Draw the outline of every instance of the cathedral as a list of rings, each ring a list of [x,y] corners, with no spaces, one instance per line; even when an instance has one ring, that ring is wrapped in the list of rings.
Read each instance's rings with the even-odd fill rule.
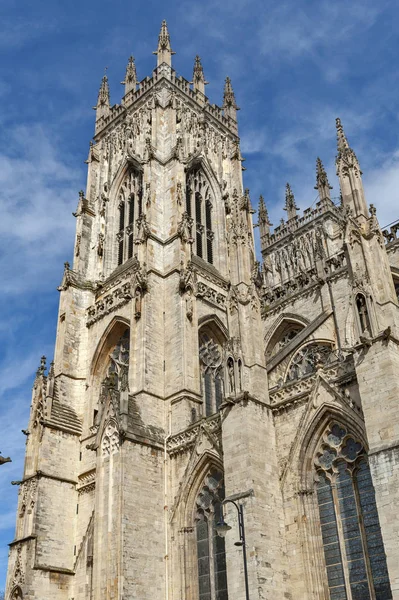
[[[265,202],[261,197],[255,221],[249,191],[244,188],[235,96],[230,78],[226,78],[222,108],[208,101],[201,59],[196,56],[191,83],[172,69],[172,49],[167,26],[163,21],[156,50],[157,64],[151,76],[139,82],[133,57],[128,60],[121,103],[111,106],[107,77],[103,76],[96,106],[95,131],[87,159],[87,187],[78,196],[73,264],[65,263],[62,277],[54,359],[48,366],[43,356],[34,381],[23,476],[19,484],[15,538],[11,543],[5,600],[399,600],[399,224],[382,232],[373,205],[367,206],[358,159],[338,118],[336,168],[341,201],[333,202],[324,165],[317,158],[315,181],[318,200],[300,215],[291,187],[287,183],[284,217],[273,230]],[[256,258],[253,227],[259,228],[261,263]]]

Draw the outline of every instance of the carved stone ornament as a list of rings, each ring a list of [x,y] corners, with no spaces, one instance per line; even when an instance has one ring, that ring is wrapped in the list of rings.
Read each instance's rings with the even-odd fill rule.
[[[139,217],[136,222],[136,235],[135,244],[143,244],[148,238],[150,234],[150,228],[146,220],[146,216],[143,212]]]
[[[22,544],[18,544],[17,555],[14,570],[14,574],[12,580],[12,586],[13,588],[20,585],[24,584],[25,580],[25,575],[23,567],[22,554]]]
[[[194,240],[193,239],[192,234],[193,218],[189,216],[187,212],[184,212],[181,220],[178,225],[177,232],[182,241],[182,242],[192,244]]]
[[[106,426],[104,432],[101,444],[101,453],[103,457],[111,456],[119,451],[120,443],[120,437],[118,429],[116,423],[111,420]]]

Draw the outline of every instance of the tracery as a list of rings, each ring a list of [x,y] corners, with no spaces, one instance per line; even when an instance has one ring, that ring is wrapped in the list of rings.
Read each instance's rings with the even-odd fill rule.
[[[196,520],[197,554],[199,600],[228,600],[225,546],[225,540],[217,535],[215,527],[220,518],[223,500],[225,496],[223,474],[213,468],[205,478],[203,485],[197,497],[196,504]]]
[[[333,423],[326,432],[315,456],[317,502],[319,508],[322,537],[330,600],[388,600],[392,598],[384,550],[371,475],[366,452],[360,441],[348,433],[347,429],[338,423]]]

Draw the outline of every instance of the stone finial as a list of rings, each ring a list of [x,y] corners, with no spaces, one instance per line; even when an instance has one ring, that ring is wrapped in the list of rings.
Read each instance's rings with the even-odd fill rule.
[[[170,42],[170,38],[167,26],[166,20],[163,19],[160,32],[158,39],[158,49],[152,53],[157,54],[157,67],[164,63],[171,66],[171,56],[176,53],[172,51]]]
[[[337,151],[338,149],[336,160],[337,175],[343,175],[347,176],[350,169],[352,169],[356,176],[362,175],[358,160],[354,151],[350,146],[347,139],[340,119],[336,117],[337,141]]]
[[[134,57],[130,55],[126,69],[125,79],[120,83],[125,85],[125,95],[131,91],[135,91],[137,86],[137,76],[135,62]]]
[[[287,212],[288,221],[293,218],[297,217],[297,210],[299,210],[300,209],[296,206],[295,199],[294,195],[290,186],[288,182],[286,185],[285,200],[285,205],[284,210],[288,211]]]
[[[204,73],[200,57],[197,55],[195,59],[193,71],[193,81],[191,82],[193,85],[195,90],[199,91],[204,94],[205,92],[205,85],[209,84],[205,79]]]
[[[236,103],[235,97],[230,78],[228,76],[225,81],[223,101],[223,106],[224,116],[229,117],[234,120],[238,119],[236,113],[239,108]]]
[[[96,111],[96,121],[103,117],[108,116],[110,109],[110,94],[108,80],[106,74],[104,74],[99,91],[98,95],[97,104],[94,108]]]
[[[327,174],[325,170],[324,166],[319,156],[316,160],[316,185],[314,189],[318,190],[320,200],[327,200],[331,201],[330,190],[333,189],[328,180]]]
[[[267,209],[262,194],[259,199],[258,214],[258,227],[259,225],[261,240],[265,236],[270,235],[270,227],[273,225],[270,221]]]
[[[36,373],[36,375],[37,377],[42,376],[44,375],[46,368],[46,356],[43,355],[41,358],[40,365],[37,370]]]

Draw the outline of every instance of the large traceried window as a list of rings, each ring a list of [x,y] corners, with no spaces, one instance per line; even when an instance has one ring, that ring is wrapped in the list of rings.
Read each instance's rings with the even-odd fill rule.
[[[200,167],[196,167],[187,172],[186,183],[186,211],[189,217],[193,219],[194,245],[194,250],[195,254],[209,263],[213,265],[213,241],[214,235],[212,225],[213,219],[210,186]]]
[[[228,600],[226,567],[225,540],[216,534],[216,525],[220,519],[222,506],[221,504],[225,495],[224,490],[223,475],[213,468],[206,477],[202,488],[197,498],[196,505],[196,530],[199,600]]]
[[[332,344],[327,342],[317,342],[308,344],[299,349],[293,357],[288,368],[286,379],[288,381],[299,379],[316,371],[319,366],[322,366],[334,357],[333,352]]]
[[[142,215],[142,198],[143,194],[142,185],[142,173],[131,169],[125,178],[119,192],[118,199],[118,230],[117,234],[118,254],[118,265],[121,265],[133,256],[135,221]]]
[[[349,434],[345,428],[337,423],[333,423],[326,432],[315,460],[317,476],[316,487],[330,600],[391,600],[392,596],[372,481],[366,453],[361,443]]]
[[[201,375],[201,383],[204,411],[205,416],[210,416],[218,411],[223,399],[223,376],[222,353],[222,349],[220,345],[211,335],[209,331],[201,331],[199,338],[199,352]]]

